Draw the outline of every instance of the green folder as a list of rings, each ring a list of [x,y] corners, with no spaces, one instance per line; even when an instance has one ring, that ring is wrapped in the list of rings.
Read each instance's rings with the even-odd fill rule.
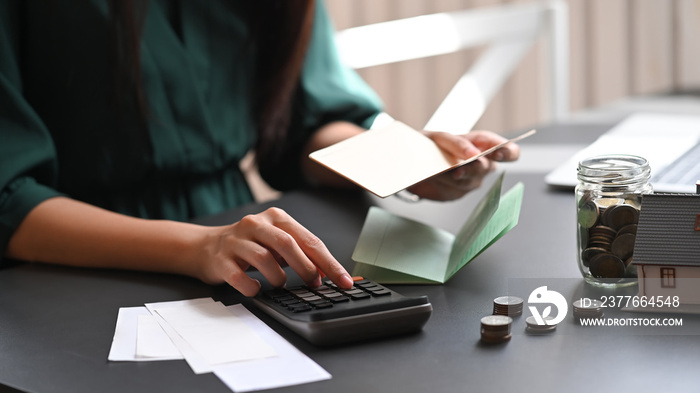
[[[412,220],[394,215],[378,207],[371,207],[369,211],[352,257],[356,263],[353,272],[353,276],[362,276],[380,283],[391,284],[429,284],[444,283],[483,251],[517,225],[523,194],[523,183],[518,183],[501,197],[502,174],[477,205],[456,236],[446,231]]]

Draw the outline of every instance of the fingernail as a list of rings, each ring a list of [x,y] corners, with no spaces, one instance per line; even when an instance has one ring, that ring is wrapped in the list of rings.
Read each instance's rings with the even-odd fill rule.
[[[345,273],[340,276],[339,279],[340,282],[338,284],[342,287],[347,288],[351,288],[354,284],[352,279],[349,274]]]

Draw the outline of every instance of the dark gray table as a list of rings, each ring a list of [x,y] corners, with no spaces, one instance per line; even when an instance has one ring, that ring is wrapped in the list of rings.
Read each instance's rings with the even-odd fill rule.
[[[132,272],[81,269],[32,264],[16,264],[0,270],[0,382],[9,392],[12,388],[32,392],[225,392],[229,391],[214,375],[194,375],[184,361],[135,363],[106,361],[119,307],[136,306],[145,303],[211,296],[228,304],[241,302],[333,375],[332,380],[282,389],[286,392],[330,391],[443,392],[561,391],[578,392],[601,391],[653,391],[688,390],[700,381],[696,368],[700,352],[700,320],[694,316],[683,315],[683,329],[658,331],[639,328],[601,330],[577,326],[569,316],[553,334],[538,336],[525,334],[525,316],[515,319],[511,341],[502,345],[482,345],[479,340],[480,318],[491,313],[493,298],[508,293],[527,298],[529,291],[540,285],[550,285],[571,299],[584,294],[600,294],[584,284],[575,262],[575,218],[572,192],[550,190],[543,182],[543,173],[506,175],[506,189],[519,180],[526,185],[519,225],[443,285],[391,287],[406,295],[428,295],[435,310],[423,333],[333,348],[315,348],[256,310],[247,300],[226,286],[211,287],[186,277]],[[205,224],[223,224],[273,205],[282,207],[320,237],[341,262],[352,268],[350,257],[369,205],[375,204],[452,230],[464,221],[479,196],[479,191],[457,202],[407,204],[394,200],[379,201],[364,194],[319,191],[291,193],[272,203],[247,207],[198,221]],[[541,127],[539,133],[524,143],[551,144],[554,150],[558,143],[589,142],[610,125],[556,126]]]

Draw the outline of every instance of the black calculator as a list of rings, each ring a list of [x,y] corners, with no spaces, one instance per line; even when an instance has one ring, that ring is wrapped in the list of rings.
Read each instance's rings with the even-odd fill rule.
[[[324,280],[321,286],[313,288],[304,285],[292,287],[265,290],[253,299],[255,304],[262,310],[315,345],[326,346],[420,331],[432,314],[432,306],[427,296],[411,297],[404,296],[370,280],[356,278],[353,287],[348,290],[341,289],[329,280]]]

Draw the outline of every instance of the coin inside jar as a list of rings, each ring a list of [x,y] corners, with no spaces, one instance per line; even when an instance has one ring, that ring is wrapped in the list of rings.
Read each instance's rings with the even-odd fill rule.
[[[624,277],[625,270],[626,266],[622,260],[614,255],[606,253],[602,254],[599,254],[593,257],[589,263],[590,272],[594,277],[609,280],[613,282],[618,280]]]
[[[601,206],[606,208],[612,206],[617,205],[623,202],[623,200],[619,198],[600,198],[602,199],[598,199],[597,203]]]
[[[590,264],[590,260],[595,256],[602,253],[606,253],[608,251],[604,248],[598,247],[589,247],[584,250],[581,255],[582,261],[583,265],[589,268]]]
[[[630,233],[627,233],[617,236],[611,245],[611,249],[612,253],[621,259],[625,260],[631,257],[633,253],[636,239],[635,235]]]
[[[597,223],[599,215],[599,210],[597,205],[594,201],[590,200],[582,204],[579,209],[578,214],[578,219],[579,223],[582,227],[587,229],[593,227]]]
[[[638,225],[636,224],[627,224],[629,225],[624,226],[618,230],[617,234],[618,236],[629,233],[635,235],[636,235],[638,227]]]
[[[582,267],[587,269],[590,275],[596,278],[610,283],[619,281],[625,277],[636,277],[637,273],[635,267],[629,268],[627,262],[633,254],[638,223],[639,211],[626,199],[624,205],[612,205],[604,206],[598,205],[597,209],[599,215],[592,227],[586,228],[579,222],[579,261]],[[616,257],[622,261],[622,265],[612,258],[601,259],[595,265],[591,266],[593,258],[602,254],[609,254]],[[599,204],[600,200],[582,199],[579,206],[584,207],[590,202]],[[619,199],[607,198],[607,202]],[[620,274],[621,267],[626,267]],[[590,194],[585,197],[590,198]],[[586,213],[581,216],[586,217]],[[589,222],[594,222],[593,218]]]
[[[613,229],[605,226],[599,225],[591,228],[589,235],[588,242],[588,247],[595,247],[604,249],[608,252],[611,248],[611,245],[615,237],[616,233]]]
[[[601,217],[601,219],[605,225],[614,229],[619,229],[630,224],[637,224],[639,217],[639,211],[635,208],[626,204],[621,204],[623,205],[610,206]]]

